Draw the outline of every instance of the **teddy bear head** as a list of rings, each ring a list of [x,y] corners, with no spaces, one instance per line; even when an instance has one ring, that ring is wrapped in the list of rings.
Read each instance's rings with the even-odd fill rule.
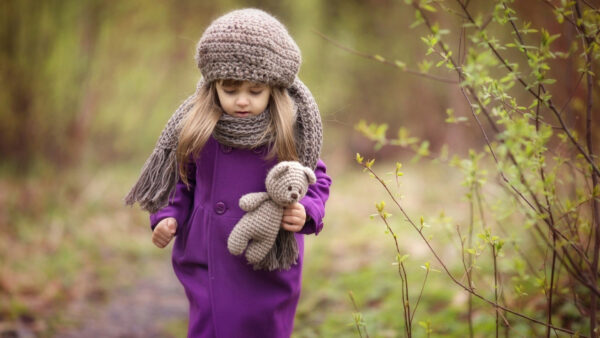
[[[269,172],[266,179],[266,190],[272,200],[276,203],[282,206],[286,206],[299,201],[305,196],[309,185],[316,182],[316,178],[314,173],[310,168],[306,167],[295,161],[283,161],[274,166]]]

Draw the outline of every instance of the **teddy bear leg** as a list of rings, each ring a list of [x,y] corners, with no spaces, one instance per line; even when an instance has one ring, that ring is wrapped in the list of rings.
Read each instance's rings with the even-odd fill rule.
[[[257,240],[253,240],[248,246],[246,253],[246,257],[249,263],[256,264],[262,260],[267,254],[272,247],[274,242],[267,239],[261,241]]]

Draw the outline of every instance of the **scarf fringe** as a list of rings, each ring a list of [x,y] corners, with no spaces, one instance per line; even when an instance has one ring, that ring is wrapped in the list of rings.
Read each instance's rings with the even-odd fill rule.
[[[132,205],[138,202],[141,208],[150,212],[154,213],[167,204],[169,195],[173,191],[176,184],[178,175],[177,170],[176,156],[175,152],[170,149],[166,149],[156,148],[145,163],[143,167],[139,178],[126,197],[125,201],[127,205]]]
[[[289,270],[292,265],[296,264],[299,255],[298,248],[294,233],[286,230],[280,230],[273,246],[262,261],[252,266],[254,270],[264,270],[268,271],[281,270]]]

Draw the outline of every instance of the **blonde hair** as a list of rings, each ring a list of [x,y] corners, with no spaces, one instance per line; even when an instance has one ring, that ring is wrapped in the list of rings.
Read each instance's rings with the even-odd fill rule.
[[[176,153],[179,174],[183,182],[188,186],[188,165],[191,156],[195,161],[199,156],[201,151],[213,132],[217,123],[224,112],[220,105],[216,89],[216,80],[203,87],[192,102],[192,106],[186,117],[182,122],[183,124],[180,133]],[[299,160],[296,149],[294,126],[295,118],[294,105],[286,89],[281,87],[271,87],[269,103],[271,118],[271,124],[263,136],[274,134],[274,140],[266,159],[272,159],[276,156],[279,161]],[[228,85],[239,85],[243,81],[233,80],[223,80]]]

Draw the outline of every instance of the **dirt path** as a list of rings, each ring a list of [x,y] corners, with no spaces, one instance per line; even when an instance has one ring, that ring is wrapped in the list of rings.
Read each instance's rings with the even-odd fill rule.
[[[187,300],[183,289],[173,273],[169,259],[161,259],[148,275],[134,282],[130,286],[110,292],[109,299],[106,303],[98,305],[82,304],[76,305],[71,309],[75,316],[74,320],[80,323],[76,329],[58,333],[55,337],[69,338],[74,337],[168,337],[169,335],[165,330],[165,326],[174,322],[182,322],[186,320],[188,307]]]

